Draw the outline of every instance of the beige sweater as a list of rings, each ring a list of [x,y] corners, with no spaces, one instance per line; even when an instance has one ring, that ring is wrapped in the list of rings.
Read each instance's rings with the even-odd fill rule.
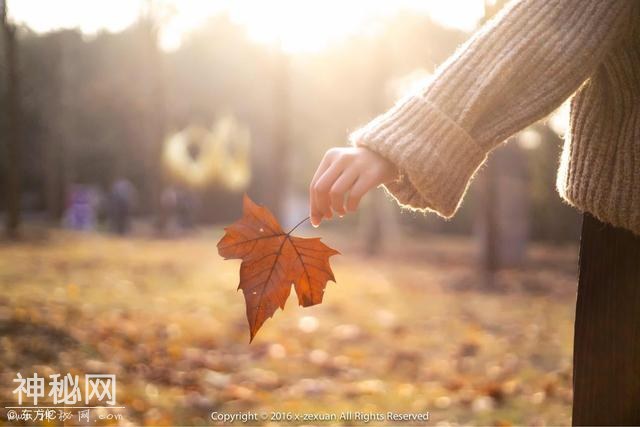
[[[519,0],[510,4],[477,32],[438,69],[433,79],[423,89],[404,98],[393,107],[350,136],[351,144],[370,148],[395,163],[401,171],[399,178],[385,187],[400,204],[414,209],[435,211],[446,218],[452,216],[457,209],[472,177],[491,149],[516,132],[549,114],[572,94],[570,129],[566,136],[557,179],[557,190],[566,201],[608,223],[640,233],[640,0]]]

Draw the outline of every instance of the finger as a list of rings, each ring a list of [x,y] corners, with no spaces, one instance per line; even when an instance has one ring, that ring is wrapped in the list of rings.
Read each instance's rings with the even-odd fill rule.
[[[330,198],[329,193],[335,182],[344,170],[345,162],[338,159],[337,161],[333,162],[318,180],[315,185],[315,194],[317,206],[317,211],[322,213],[323,218],[331,219],[333,215],[330,205]]]
[[[366,193],[377,185],[375,180],[371,177],[368,177],[364,175],[361,175],[353,186],[349,194],[347,202],[347,210],[354,213],[357,209],[361,199]]]
[[[347,192],[351,189],[358,178],[359,174],[355,168],[347,168],[339,177],[335,182],[329,191],[331,208],[336,212],[342,216],[342,215],[346,214],[344,199]]]
[[[309,190],[310,210],[309,208],[310,216],[310,220],[313,226],[318,226],[322,218],[322,212],[318,209],[318,205],[316,196],[316,192],[315,188],[317,180],[322,176],[331,163],[332,158],[333,156],[328,151],[323,157],[314,175],[310,184]]]

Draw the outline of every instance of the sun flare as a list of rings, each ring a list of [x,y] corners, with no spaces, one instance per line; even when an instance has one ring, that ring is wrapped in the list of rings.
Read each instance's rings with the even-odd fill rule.
[[[161,44],[164,49],[171,50],[179,47],[185,35],[202,25],[209,17],[226,12],[233,21],[245,27],[250,38],[259,43],[278,45],[284,50],[291,53],[318,51],[353,34],[366,34],[376,30],[376,24],[380,19],[402,10],[408,10],[417,13],[427,14],[443,25],[469,31],[473,29],[484,12],[483,0],[361,0],[344,1],[332,0],[317,1],[301,0],[214,0],[155,0],[112,0],[108,1],[88,0],[9,0],[9,14],[16,22],[25,24],[37,32],[44,32],[62,28],[77,28],[89,34],[105,29],[109,31],[118,31],[133,23],[142,11],[150,5],[158,11],[161,18]]]

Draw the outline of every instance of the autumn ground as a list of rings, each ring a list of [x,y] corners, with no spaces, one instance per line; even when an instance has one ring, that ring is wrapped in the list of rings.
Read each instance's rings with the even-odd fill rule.
[[[332,259],[338,284],[329,283],[323,305],[303,309],[297,306],[292,295],[285,310],[267,321],[250,346],[242,296],[236,290],[239,262],[219,259],[215,245],[222,233],[217,228],[184,239],[160,240],[138,237],[128,239],[53,231],[43,240],[0,245],[0,396],[4,402],[16,401],[11,393],[16,373],[115,373],[118,379],[117,400],[122,406],[120,424],[211,424],[209,413],[272,412],[325,414],[345,411],[430,413],[429,424],[539,424],[562,425],[570,424],[572,324],[575,299],[575,248],[535,247],[524,270],[502,272],[496,279],[500,292],[481,291],[479,277],[473,268],[471,242],[456,238],[428,238],[391,248],[387,257],[363,258],[355,246],[335,233],[323,239],[344,254]]]

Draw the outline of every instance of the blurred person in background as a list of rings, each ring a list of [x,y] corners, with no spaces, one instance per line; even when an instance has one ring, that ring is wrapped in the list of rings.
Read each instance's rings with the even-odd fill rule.
[[[114,181],[111,188],[109,206],[110,220],[112,229],[116,234],[124,235],[128,233],[131,227],[131,217],[136,196],[136,191],[134,186],[127,178],[119,178]]]
[[[96,189],[84,185],[75,184],[70,188],[69,197],[63,220],[65,226],[73,230],[88,231],[94,230],[96,225],[96,213],[100,200],[100,196]]]
[[[182,231],[187,231],[195,227],[194,208],[195,201],[192,193],[186,188],[182,188],[177,191],[176,208],[176,216],[177,222]]]
[[[188,189],[175,186],[168,186],[162,191],[161,200],[162,214],[169,229],[175,229],[176,232],[183,232],[191,230],[195,227],[195,220],[194,215],[195,203],[193,195]]]
[[[312,224],[318,226],[322,220],[355,211],[363,195],[380,184],[402,207],[422,211],[433,211],[446,218],[455,215],[470,181],[491,150],[513,134],[549,114],[572,94],[570,129],[566,137],[556,187],[564,200],[584,212],[574,342],[574,384],[573,425],[640,425],[640,265],[640,2],[633,0],[515,0],[478,31],[439,68],[431,81],[418,91],[403,98],[395,106],[349,136],[351,147],[329,149],[320,163],[310,185],[310,213]]]

